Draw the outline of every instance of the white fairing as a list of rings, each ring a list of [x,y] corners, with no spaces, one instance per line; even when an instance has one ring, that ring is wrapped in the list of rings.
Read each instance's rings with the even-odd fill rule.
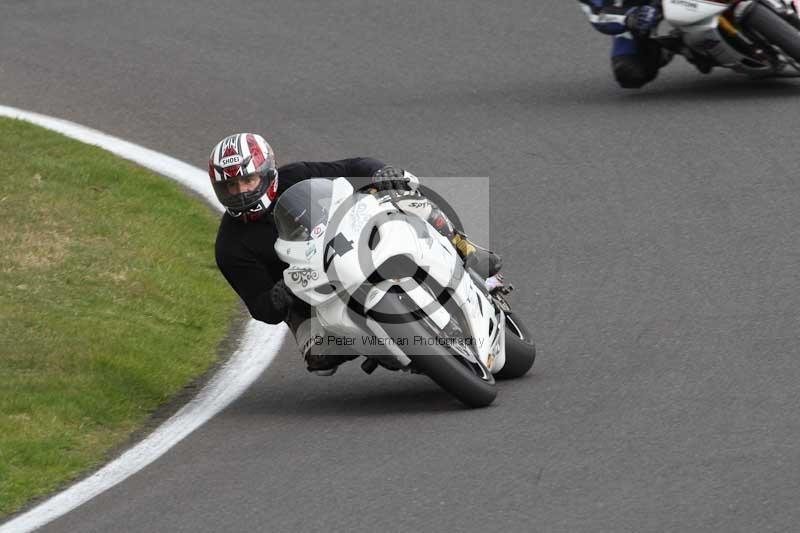
[[[406,255],[441,286],[453,289],[452,298],[465,316],[467,324],[460,324],[466,336],[471,336],[477,357],[493,374],[501,370],[505,362],[504,339],[505,315],[463,269],[461,258],[450,242],[425,221],[411,212],[429,213],[429,207],[417,205],[407,212],[372,195],[360,194],[354,196],[352,186],[345,178],[333,180],[332,201],[327,223],[314,228],[308,241],[298,242],[277,239],[275,248],[279,258],[290,265],[284,272],[284,281],[295,295],[312,306],[322,327],[337,335],[355,337],[379,335],[380,331],[365,331],[349,317],[347,305],[350,296],[365,283],[375,267],[398,255]],[[424,309],[429,318],[441,328],[451,320],[451,314],[432,296],[431,292],[412,278],[376,282],[365,296],[359,296],[366,311],[375,306],[392,286],[400,285],[420,309]],[[381,355],[374,350],[390,351],[404,367],[409,361],[395,347],[355,346],[362,355]],[[381,238],[371,251],[368,244],[370,236],[376,226]],[[343,243],[344,253],[335,251],[335,242]]]
[[[701,0],[664,0],[662,4],[664,19],[674,26],[683,26],[696,24],[718,15],[725,11],[729,5]]]
[[[780,62],[776,65],[762,59],[746,55],[731,45],[721,33],[719,18],[730,6],[729,4],[704,0],[662,0],[663,20],[651,36],[655,38],[680,37],[685,47],[681,53],[690,57],[695,56],[704,57],[712,61],[717,65],[756,77],[773,74],[793,76],[790,72],[783,72],[788,63]],[[794,0],[767,0],[776,4],[784,4],[794,11],[798,11],[798,3]]]

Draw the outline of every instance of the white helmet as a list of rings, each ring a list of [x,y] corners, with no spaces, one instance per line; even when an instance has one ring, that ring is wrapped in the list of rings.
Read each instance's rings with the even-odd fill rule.
[[[276,197],[278,184],[278,174],[273,150],[262,136],[250,133],[241,133],[231,135],[223,139],[213,148],[209,160],[209,176],[217,197],[229,214],[235,217],[241,217],[246,221],[254,220],[261,217]],[[259,180],[257,187],[243,191],[239,188],[233,189],[232,185],[237,182],[242,183],[252,183],[255,179]]]

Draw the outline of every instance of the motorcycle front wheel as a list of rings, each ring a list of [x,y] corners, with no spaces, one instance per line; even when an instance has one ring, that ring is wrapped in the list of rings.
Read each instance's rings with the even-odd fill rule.
[[[480,362],[470,361],[454,343],[437,341],[448,340],[447,336],[435,326],[433,322],[421,316],[415,311],[416,305],[404,292],[389,292],[370,312],[370,316],[377,321],[390,338],[406,340],[406,344],[400,346],[404,353],[411,359],[413,368],[425,374],[443,389],[467,406],[475,408],[489,406],[498,394],[493,376]]]

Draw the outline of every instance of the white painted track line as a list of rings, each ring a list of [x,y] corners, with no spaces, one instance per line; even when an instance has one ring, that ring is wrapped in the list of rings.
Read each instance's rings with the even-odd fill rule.
[[[0,526],[0,533],[25,532],[34,530],[71,511],[150,464],[240,396],[263,372],[273,360],[288,331],[284,325],[272,326],[252,320],[247,324],[240,346],[197,396],[143,440],[94,474]],[[220,210],[205,171],[168,156],[72,122],[0,105],[0,116],[21,119],[91,145],[95,145],[178,182],[198,193]]]

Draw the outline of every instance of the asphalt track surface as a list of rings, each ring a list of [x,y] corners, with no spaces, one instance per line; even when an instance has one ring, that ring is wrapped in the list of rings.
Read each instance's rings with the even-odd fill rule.
[[[518,286],[512,303],[534,329],[541,354],[530,377],[503,385],[491,408],[467,411],[422,377],[379,372],[368,378],[354,364],[329,380],[306,375],[293,346],[285,346],[272,367],[237,402],[145,470],[48,526],[45,531],[395,531],[790,531],[800,523],[800,357],[800,257],[798,159],[800,82],[753,81],[720,71],[704,77],[677,58],[652,85],[636,93],[618,90],[608,73],[608,38],[591,31],[576,2],[378,2],[150,0],[127,2],[8,0],[0,5],[0,102],[73,120],[203,166],[211,145],[228,132],[250,130],[267,133],[282,161],[372,155],[427,175],[491,176],[491,246],[505,255],[507,276]]]

